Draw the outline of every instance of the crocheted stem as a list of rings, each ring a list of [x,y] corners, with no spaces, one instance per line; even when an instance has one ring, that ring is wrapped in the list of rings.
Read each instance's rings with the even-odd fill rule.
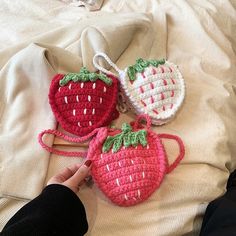
[[[157,60],[145,60],[141,58],[140,58],[136,60],[136,64],[128,67],[128,68],[127,72],[129,77],[131,81],[134,81],[136,77],[135,78],[135,74],[139,72],[139,73],[143,72],[145,68],[146,68],[150,65],[155,66],[153,67],[158,67],[158,65],[163,65],[165,63],[165,59]]]
[[[103,145],[102,151],[104,152],[108,152],[111,148],[112,146],[112,152],[114,153],[118,151],[119,151],[122,146],[122,145],[126,147],[132,146],[135,147],[140,143],[142,146],[146,146],[147,145],[147,141],[146,137],[147,133],[146,130],[141,130],[134,132],[133,133],[132,128],[129,124],[125,123],[122,126],[122,132],[114,136],[108,136]]]
[[[84,67],[82,67],[79,73],[70,73],[64,76],[63,79],[61,79],[59,83],[61,87],[62,86],[66,85],[67,83],[71,81],[76,82],[80,81],[85,82],[89,81],[94,82],[98,79],[102,80],[102,81],[108,85],[110,85],[112,84],[112,80],[103,74],[99,74],[91,72],[90,72]]]

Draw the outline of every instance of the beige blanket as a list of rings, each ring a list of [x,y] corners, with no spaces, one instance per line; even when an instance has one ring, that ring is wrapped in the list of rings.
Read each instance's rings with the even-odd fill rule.
[[[183,106],[174,120],[167,125],[152,128],[158,133],[165,132],[181,136],[185,143],[186,153],[184,160],[172,173],[166,176],[160,188],[145,203],[128,208],[114,206],[95,186],[83,188],[78,194],[85,205],[89,223],[89,231],[87,235],[101,236],[120,235],[124,236],[163,235],[198,235],[203,214],[207,203],[223,193],[229,172],[236,168],[236,146],[235,141],[236,125],[235,121],[236,111],[235,88],[236,84],[235,27],[236,20],[235,1],[183,1],[152,0],[148,1],[106,0],[100,12],[86,12],[86,10],[70,6],[64,2],[55,0],[46,2],[34,0],[16,0],[14,1],[2,1],[0,8],[0,43],[1,47],[0,56],[0,211],[0,230],[15,212],[28,201],[38,195],[50,177],[64,167],[75,162],[81,162],[82,158],[66,158],[48,154],[37,144],[37,136],[40,131],[50,128],[56,128],[56,122],[48,104],[47,95],[50,82],[53,75],[59,72],[77,72],[83,64],[93,71],[92,58],[97,51],[104,51],[122,68],[133,63],[137,57],[152,58],[166,57],[171,61],[178,64],[186,82],[186,96]],[[174,159],[178,149],[175,143],[165,142],[170,161]],[[117,127],[124,121],[129,121],[135,118],[133,113],[122,114],[116,122]],[[55,140],[49,136],[47,143],[52,144]]]

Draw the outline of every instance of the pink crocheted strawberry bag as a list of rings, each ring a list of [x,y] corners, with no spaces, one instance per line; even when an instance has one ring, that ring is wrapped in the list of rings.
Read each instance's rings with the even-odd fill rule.
[[[96,184],[109,199],[114,203],[120,206],[132,206],[144,201],[158,188],[162,182],[165,175],[169,173],[177,166],[184,156],[185,151],[183,142],[178,136],[167,134],[157,134],[150,130],[151,121],[148,115],[140,115],[132,125],[127,124],[123,124],[122,130],[110,129],[106,127],[98,128],[86,137],[80,138],[65,137],[61,132],[48,130],[40,134],[39,141],[43,148],[60,155],[73,156],[79,156],[85,153],[75,152],[68,152],[52,149],[42,142],[42,136],[46,133],[52,134],[71,142],[82,142],[93,136],[88,148],[87,158],[93,161],[91,172],[93,178]],[[179,148],[179,155],[173,163],[169,164],[166,155],[165,149],[162,143],[162,139],[172,139],[178,142]],[[142,119],[147,121],[146,128],[139,123]]]
[[[164,59],[160,60],[145,60],[141,58],[137,59],[135,64],[128,66],[123,70],[119,69],[110,59],[105,53],[97,53],[93,59],[94,66],[101,71],[105,73],[111,73],[98,64],[98,59],[103,58],[119,74],[120,84],[123,100],[127,106],[137,114],[148,114],[151,118],[153,125],[160,125],[169,122],[175,115],[180,108],[185,96],[185,87],[183,78],[177,66],[173,63]]]
[[[59,123],[66,131],[79,136],[83,136],[94,130],[95,128],[105,126],[110,124],[112,120],[116,119],[119,115],[119,113],[116,109],[116,105],[118,94],[118,86],[119,82],[116,77],[110,74],[109,75],[94,73],[90,73],[84,66],[79,73],[70,73],[65,75],[61,74],[57,74],[52,80],[49,92],[49,102],[56,118]]]

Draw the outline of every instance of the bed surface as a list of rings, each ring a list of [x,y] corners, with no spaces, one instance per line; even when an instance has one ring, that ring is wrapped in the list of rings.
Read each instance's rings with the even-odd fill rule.
[[[39,194],[49,178],[67,165],[77,162],[83,162],[82,158],[67,158],[49,154],[41,148],[37,142],[37,134],[45,129],[58,127],[48,103],[48,90],[51,79],[56,73],[77,72],[83,64],[93,71],[92,58],[97,51],[104,51],[122,68],[134,63],[136,58],[166,58],[178,65],[186,83],[186,96],[182,107],[175,118],[168,124],[152,128],[158,133],[164,132],[178,135],[183,139],[186,149],[185,158],[175,170],[166,176],[161,186],[146,202],[130,208],[119,207],[112,204],[95,186],[82,188],[79,195],[85,206],[89,223],[89,231],[87,235],[105,236],[116,235],[128,236],[159,235],[163,236],[198,235],[203,215],[208,202],[223,194],[229,174],[236,168],[236,121],[236,29],[236,4],[235,0],[215,1],[185,1],[153,0],[147,1],[109,0],[105,1],[100,11],[90,12],[83,8],[74,7],[63,1],[16,0],[12,1],[3,0],[0,6],[0,158],[0,229],[2,229],[10,217],[21,207]],[[170,161],[174,159],[179,147],[174,142],[164,141]],[[115,124],[118,128],[123,121],[132,121],[136,116],[130,112],[120,116]],[[50,145],[57,141],[50,137],[46,140]]]

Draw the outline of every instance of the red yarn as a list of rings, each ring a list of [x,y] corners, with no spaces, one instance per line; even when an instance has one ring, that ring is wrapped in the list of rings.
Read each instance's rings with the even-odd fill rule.
[[[74,82],[72,81],[61,87],[58,82],[65,76],[61,74],[57,74],[53,79],[51,83],[49,94],[49,102],[51,106],[53,112],[57,120],[62,127],[67,131],[71,133],[79,136],[83,136],[89,133],[98,127],[106,126],[110,124],[112,120],[118,118],[119,113],[116,109],[116,104],[118,93],[118,79],[112,75],[107,75],[112,81],[112,85],[109,86],[99,79],[95,82],[87,81],[89,82]]]

